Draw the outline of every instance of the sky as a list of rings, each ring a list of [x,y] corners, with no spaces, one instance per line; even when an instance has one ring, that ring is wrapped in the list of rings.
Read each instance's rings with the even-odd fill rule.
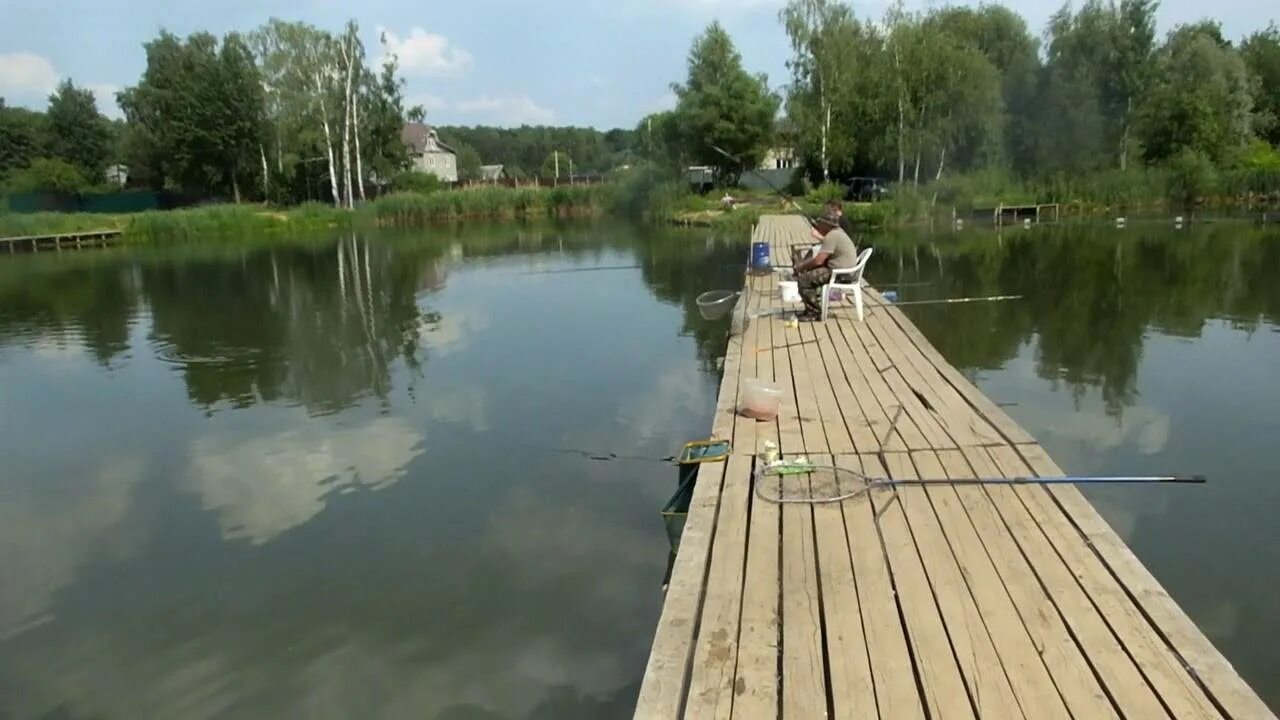
[[[8,104],[42,109],[50,92],[62,76],[95,91],[101,112],[119,118],[113,92],[135,83],[146,65],[142,45],[163,28],[182,36],[200,30],[216,33],[254,30],[270,17],[305,21],[337,32],[352,16],[359,24],[370,57],[380,56],[382,34],[400,59],[408,104],[423,104],[433,124],[545,124],[632,128],[645,114],[674,106],[670,84],[683,78],[689,43],[712,20],[719,19],[734,39],[750,72],[767,74],[771,87],[787,82],[788,41],[776,17],[785,0],[473,0],[446,2],[438,0],[201,0],[0,0],[0,94]],[[1263,0],[1164,0],[1157,16],[1161,31],[1211,15],[1234,40],[1280,18],[1280,4]],[[1062,0],[1016,0],[1004,3],[1022,15],[1038,36]],[[852,3],[857,16],[879,18],[885,13],[887,0],[863,0]],[[921,9],[946,3],[911,0],[907,9]]]

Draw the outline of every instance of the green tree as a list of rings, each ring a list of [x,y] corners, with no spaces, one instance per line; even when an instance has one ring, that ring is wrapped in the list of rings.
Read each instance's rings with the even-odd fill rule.
[[[367,73],[362,115],[366,141],[363,147],[372,173],[375,178],[390,178],[407,167],[408,161],[405,145],[401,138],[401,130],[406,118],[403,103],[404,80],[398,76],[398,59],[393,55],[389,55],[377,74]]]
[[[195,33],[184,41],[165,31],[158,38],[146,44],[147,67],[138,85],[121,92],[120,102],[129,124],[134,127],[133,145],[144,165],[154,170],[163,183],[202,193],[230,192],[236,200],[240,200],[240,180],[254,164],[265,136],[263,83],[246,42],[238,34],[229,34],[221,44],[209,33]]]
[[[793,56],[787,63],[793,77],[788,98],[788,112],[803,154],[817,156],[824,183],[830,180],[832,158],[851,158],[854,151],[854,133],[839,129],[853,126],[843,111],[848,109],[853,82],[850,75],[861,70],[856,58],[860,47],[861,27],[854,18],[851,7],[835,0],[791,0],[779,14],[792,46]],[[836,161],[840,165],[847,167],[847,162]]]
[[[964,46],[978,49],[999,74],[1004,114],[997,122],[1002,129],[1001,161],[1010,165],[1025,156],[1036,128],[1028,116],[1036,104],[1037,74],[1039,70],[1038,43],[1030,33],[1024,20],[1011,10],[997,5],[984,5],[977,8],[959,7],[944,8],[933,13],[927,21],[935,31],[953,36]],[[965,163],[963,158],[957,158],[962,167]]]
[[[44,152],[44,140],[46,136],[45,118],[42,114],[22,108],[6,107],[0,97],[0,177],[3,177],[13,170],[25,167]]]
[[[733,183],[743,170],[758,164],[772,138],[774,121],[779,105],[779,98],[769,91],[765,75],[752,76],[743,68],[740,56],[727,33],[718,22],[713,22],[694,42],[688,57],[688,76],[685,83],[672,86],[679,100],[675,112],[675,121],[685,149],[693,160],[716,168],[719,176]],[[715,151],[717,147],[735,158],[730,159]]]
[[[1241,43],[1240,54],[1255,79],[1253,98],[1254,102],[1255,122],[1259,135],[1275,146],[1280,147],[1280,28],[1273,22],[1264,30],[1252,34]]]
[[[1203,154],[1215,162],[1222,163],[1244,146],[1251,134],[1252,94],[1248,70],[1239,55],[1222,41],[1216,26],[1193,25],[1174,30],[1158,54],[1154,81],[1142,105],[1140,122],[1146,158],[1152,161],[1161,161],[1178,155],[1184,149]]]
[[[102,181],[104,171],[112,152],[110,132],[105,119],[98,111],[94,96],[89,90],[76,87],[70,79],[64,79],[49,98],[49,105],[46,114],[46,126],[48,134],[47,150],[51,156],[64,160],[77,168],[83,176],[91,182]]]
[[[464,143],[455,143],[451,146],[455,149],[458,175],[460,180],[474,181],[480,178],[482,162],[480,155],[474,148]]]
[[[569,153],[553,149],[546,157],[540,165],[540,177],[547,178],[570,178],[574,172],[574,163]]]
[[[1045,92],[1051,95],[1061,94],[1052,82],[1065,81],[1072,83],[1074,92],[1088,87],[1097,99],[1088,103],[1089,109],[1096,108],[1101,118],[1081,117],[1081,123],[1103,132],[1103,146],[1119,168],[1124,169],[1134,152],[1133,127],[1137,119],[1139,98],[1150,77],[1155,47],[1155,0],[1123,0],[1115,1],[1087,0],[1075,14],[1066,6],[1051,18],[1047,32],[1048,40]]]
[[[55,158],[37,158],[26,167],[11,171],[5,183],[5,190],[9,192],[47,192],[71,194],[80,192],[88,188],[90,184],[77,167],[63,160]]]
[[[240,180],[250,168],[254,167],[265,135],[265,99],[261,77],[255,64],[252,52],[243,37],[236,33],[230,33],[223,39],[219,53],[219,65],[209,110],[217,115],[219,121],[212,162],[222,167],[236,203],[241,201]]]

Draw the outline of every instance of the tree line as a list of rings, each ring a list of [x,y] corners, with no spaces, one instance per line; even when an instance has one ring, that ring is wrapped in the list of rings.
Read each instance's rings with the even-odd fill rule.
[[[648,158],[680,166],[693,162],[714,166],[730,183],[743,168],[755,165],[770,145],[793,147],[808,178],[831,181],[873,174],[916,186],[954,172],[993,171],[1020,178],[1060,178],[1154,167],[1280,169],[1280,29],[1274,24],[1235,43],[1225,37],[1219,24],[1208,20],[1174,27],[1164,38],[1157,37],[1155,0],[1087,0],[1074,10],[1069,3],[1051,17],[1041,42],[1018,14],[1002,6],[944,7],[913,13],[897,2],[882,18],[861,18],[842,0],[791,0],[778,14],[791,46],[788,84],[776,95],[765,77],[748,75],[727,33],[715,22],[692,44],[686,82],[673,86],[679,99],[676,109],[644,118],[636,129],[637,147]]]

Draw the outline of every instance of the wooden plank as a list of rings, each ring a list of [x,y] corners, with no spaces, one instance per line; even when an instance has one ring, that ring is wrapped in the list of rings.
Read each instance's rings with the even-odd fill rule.
[[[776,384],[775,370],[773,362],[772,333],[774,322],[772,318],[767,317],[758,319],[757,333],[756,372],[755,377]],[[764,444],[771,440],[777,447],[781,447],[779,424],[779,417],[769,421],[755,421],[756,445],[756,453],[764,451]],[[770,295],[762,297],[762,306],[772,306],[773,295],[771,290]]]
[[[1035,571],[1042,586],[1098,678],[1123,716],[1130,718],[1169,718],[1168,712],[1075,578],[1074,571],[1055,550],[1011,487],[993,486],[977,489],[988,497],[1028,563]],[[969,447],[961,450],[976,475],[983,477],[1004,477],[991,459],[987,449]],[[972,503],[970,507],[980,507],[982,503]]]
[[[739,393],[744,382],[757,376],[758,369],[757,352],[760,328],[758,323],[751,322],[743,333],[738,348],[740,356],[739,363]],[[737,415],[740,396],[729,410],[735,414],[733,445],[733,451],[737,454],[753,455],[756,449],[757,437],[757,421]],[[758,293],[753,289],[751,276],[747,276],[744,286],[746,289],[739,301],[745,316],[752,312],[751,306],[758,302]]]
[[[780,557],[781,518],[778,506],[761,500],[753,494],[750,498],[750,522],[737,663],[734,690],[733,717],[748,720],[777,716],[778,707],[780,624]],[[773,493],[781,492],[776,479],[771,489]]]
[[[1117,714],[1080,648],[1072,637],[1053,602],[982,488],[943,485],[929,490],[930,499],[948,527],[954,543],[963,547],[963,557],[977,557],[977,543],[981,545],[989,558],[988,566],[1000,577],[994,582],[984,568],[982,576],[970,582],[986,588],[1002,586],[1033,645],[1071,714],[1075,718],[1117,718]],[[938,451],[938,459],[947,478],[978,477],[958,450]],[[996,607],[983,613],[990,617],[1014,617],[1008,610]],[[961,519],[961,514],[967,516],[971,528]],[[973,571],[966,570],[967,575],[974,577]]]
[[[845,529],[862,617],[862,622],[874,685],[879,717],[888,720],[924,720],[924,710],[905,627],[899,612],[897,596],[870,496],[865,494],[840,504],[845,522]],[[859,472],[863,471],[863,460],[856,456],[843,456],[835,458],[836,466]]]
[[[866,325],[885,347],[890,348],[895,358],[899,359],[896,366],[911,389],[918,392],[940,418],[947,432],[959,445],[999,444],[1004,438],[974,409],[963,398],[911,342],[899,325],[886,319],[883,313],[868,316]]]
[[[1253,718],[1275,720],[1276,716],[1197,627],[1076,488],[1069,486],[1054,486],[1050,493],[1117,580],[1125,586],[1133,601],[1140,606],[1143,614],[1172,645],[1181,660],[1232,718]],[[1043,476],[1064,474],[1039,445],[1020,445],[1017,449],[1034,473]]]
[[[931,590],[945,626],[945,637],[949,643],[979,717],[1026,718],[1015,696],[1001,658],[994,645],[983,617],[976,606],[940,526],[931,510],[925,488],[901,487],[892,493],[903,512]],[[910,458],[905,454],[890,454],[885,457],[889,476],[896,479],[915,479],[919,477]],[[1037,708],[1048,717],[1054,717],[1053,707]]]
[[[877,709],[870,660],[862,624],[862,613],[855,580],[841,506],[835,502],[812,506],[821,593],[821,604],[826,643],[833,716],[840,718],[857,718],[876,717]],[[834,459],[830,456],[817,456],[812,459],[820,465],[830,466]]]
[[[883,312],[899,326],[916,347],[971,406],[1011,443],[1032,443],[1036,440],[1010,418],[1005,412],[983,394],[951,365],[942,356],[899,309],[886,302],[878,292],[871,288],[864,289],[870,297],[872,306],[868,312]]]
[[[908,525],[898,493],[871,494],[871,501],[881,529],[882,547],[890,567],[901,614],[904,619],[917,675],[929,717],[938,720],[948,720],[952,718],[976,718],[975,710],[951,645],[938,607]],[[877,457],[865,455],[861,458],[866,474],[871,477],[885,477],[885,470]],[[909,462],[904,453],[882,453],[889,465],[899,466]]]
[[[955,487],[940,482],[936,487],[924,488],[922,492],[931,505],[932,513],[921,512],[927,529],[933,517],[939,535],[944,534],[959,575],[973,601],[973,610],[982,620],[1017,703],[1027,717],[1069,719],[1071,714],[1041,655],[1043,651],[1023,624],[1014,620],[1019,617],[1002,578],[993,564],[982,541],[956,496]],[[910,454],[918,476],[926,478],[950,478],[934,451],[920,451]],[[1103,698],[1101,715],[1096,706],[1088,717],[1104,718],[1112,714],[1099,690],[1096,695]],[[919,526],[912,520],[913,532]],[[972,477],[963,473],[957,477]]]
[[[816,347],[838,410],[839,416],[842,420],[855,452],[877,452],[882,448],[870,420],[871,414],[863,408],[852,385],[849,381],[837,346],[826,323],[813,323],[812,327],[819,342]],[[872,401],[875,412],[882,414],[878,405]],[[835,453],[844,453],[833,446]],[[887,426],[888,420],[883,422]]]
[[[788,504],[781,507],[782,521],[782,718],[801,720],[825,717],[827,713],[825,677],[826,671],[823,655],[818,572],[812,509],[808,505]]]
[[[939,416],[923,403],[903,377],[897,360],[889,360],[886,354],[884,364],[878,366],[882,380],[892,393],[895,403],[902,407],[926,441],[926,447],[912,449],[948,448],[957,446],[942,426]],[[871,349],[876,348],[879,352],[880,344],[865,323],[851,323],[846,329],[846,334],[854,334],[872,356]]]
[[[748,523],[747,515],[752,461],[749,456],[734,455],[727,459],[719,512],[698,633],[685,713],[687,718],[730,718],[733,703]]]
[[[822,355],[821,345],[830,343],[830,338],[825,332],[820,335],[814,327],[821,323],[804,323],[800,329],[802,348],[807,371],[816,401],[820,419],[830,452],[834,454],[846,454],[855,452],[855,445],[845,420],[841,405],[837,398],[838,389],[828,374]],[[842,376],[839,381],[844,384]]]
[[[805,453],[805,443],[801,428],[800,413],[795,395],[794,382],[789,353],[786,349],[778,349],[778,343],[785,345],[787,338],[785,329],[780,320],[774,319],[770,321],[774,349],[771,354],[775,380],[775,385],[784,391],[777,420],[779,425],[780,447],[783,453],[793,455]]]
[[[705,583],[725,467],[725,463],[709,463],[701,466],[672,574],[639,694],[635,715],[638,720],[667,720],[678,717],[684,701],[694,639],[705,590]]]
[[[870,418],[873,429],[885,449],[930,449],[929,444],[903,406],[899,403],[879,372],[872,365],[868,354],[849,323],[835,322],[833,334],[838,330],[844,338],[849,350],[848,359],[852,361],[852,365],[846,365],[847,374],[865,409],[869,402],[877,402],[881,409],[878,417]],[[884,427],[877,427],[882,417]]]
[[[1172,715],[1178,718],[1222,718],[1195,681],[1187,674],[1180,661],[1134,606],[1124,590],[1109,573],[1082,536],[1053,502],[1048,490],[1040,486],[1014,487],[1014,490],[1059,554],[1072,569],[1079,583]],[[1009,476],[1025,475],[1031,472],[1011,446],[989,447],[990,456],[1001,472]]]
[[[813,454],[829,453],[830,449],[821,415],[821,410],[818,404],[814,380],[810,375],[799,328],[786,328],[785,334],[793,381],[793,390],[803,438],[803,452]]]

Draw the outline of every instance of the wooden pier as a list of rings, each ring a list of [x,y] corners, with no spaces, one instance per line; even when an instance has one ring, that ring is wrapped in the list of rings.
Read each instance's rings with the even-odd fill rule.
[[[15,254],[19,252],[30,252],[35,253],[47,251],[58,252],[62,251],[106,246],[119,242],[123,231],[119,229],[100,229],[102,230],[35,235],[0,238],[0,253]]]
[[[729,340],[713,433],[734,443],[728,462],[702,465],[634,715],[639,719],[880,718],[886,720],[973,718],[1163,718],[1276,719],[1074,486],[938,486],[882,489],[836,504],[778,506],[752,494],[753,458],[770,439],[786,454],[862,471],[869,477],[963,478],[1062,474],[1034,439],[947,363],[903,314],[870,290],[865,322],[856,322],[850,308],[837,309],[835,318],[790,329],[778,317],[750,317],[782,308],[771,276],[749,276],[739,306],[746,329]],[[763,378],[785,389],[778,420],[758,423],[734,412],[739,385],[744,378]],[[760,219],[753,239],[771,242],[775,263],[788,264],[790,245],[810,243],[808,226],[797,216],[768,216]]]
[[[998,227],[1003,225],[1016,224],[1026,221],[1032,221],[1036,224],[1044,222],[1058,222],[1060,218],[1060,207],[1058,203],[1010,205],[1001,203],[991,208],[980,208],[974,209],[972,214],[975,219],[984,219],[989,217],[994,225]]]

